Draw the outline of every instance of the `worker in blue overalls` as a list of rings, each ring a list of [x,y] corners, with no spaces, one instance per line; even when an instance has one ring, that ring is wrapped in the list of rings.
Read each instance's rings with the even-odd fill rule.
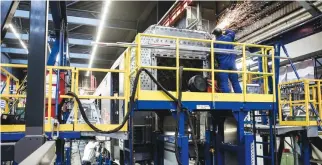
[[[220,91],[224,93],[230,93],[231,90],[229,88],[228,81],[229,79],[231,83],[235,93],[242,93],[242,92],[238,79],[238,74],[236,73],[219,73],[217,74],[218,78],[218,83]],[[218,69],[223,70],[237,70],[236,65],[236,54],[232,53],[215,53],[215,55],[218,65]],[[215,28],[212,33],[216,36],[216,41],[219,41],[234,42],[235,36],[235,32],[231,30],[225,30],[225,32],[224,32],[219,28]],[[214,48],[225,49],[234,49],[234,45],[220,44],[214,44]]]

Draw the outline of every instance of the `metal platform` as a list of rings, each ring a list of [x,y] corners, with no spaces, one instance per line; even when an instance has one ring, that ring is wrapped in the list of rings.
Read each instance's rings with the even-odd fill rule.
[[[312,133],[316,132],[316,136],[317,134],[317,127],[315,126],[308,126],[310,127],[302,126],[286,126],[276,125],[275,130],[275,132],[277,136],[281,135],[285,135],[292,132],[297,131],[307,131],[308,133]],[[264,135],[269,134],[269,127],[270,126],[266,125],[257,124],[256,126],[257,130],[260,135]]]
[[[104,134],[92,132],[80,132],[71,131],[67,132],[59,132],[59,134],[55,133],[53,134],[50,132],[45,132],[46,137],[50,139],[54,137],[53,136],[66,139],[85,139],[89,137],[102,136],[114,138],[118,139],[127,140],[128,138],[128,133],[126,132],[121,132],[110,134]],[[17,141],[25,137],[25,132],[2,132],[0,135],[2,141]]]
[[[182,92],[182,102],[183,106],[189,110],[238,110],[242,109],[247,111],[248,110],[268,110],[273,109],[274,100],[274,96],[271,94],[250,94],[242,93],[244,94],[226,93],[218,93],[196,92]],[[137,110],[156,110],[173,109],[177,108],[174,102],[161,91],[154,91],[142,90],[138,92],[137,99]],[[175,92],[169,92],[176,97],[177,93]]]

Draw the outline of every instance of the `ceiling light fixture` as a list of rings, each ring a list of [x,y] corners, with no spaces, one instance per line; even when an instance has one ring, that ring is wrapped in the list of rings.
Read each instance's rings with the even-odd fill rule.
[[[21,45],[27,52],[28,53],[29,53],[28,50],[27,46],[25,44],[21,39],[19,35],[15,29],[12,24],[9,24],[9,26],[11,30],[19,41]]]
[[[99,42],[100,38],[101,38],[102,34],[104,28],[107,15],[108,5],[109,7],[110,1],[111,0],[105,0],[105,2],[103,10],[101,17],[101,19],[100,23],[96,37],[96,42]],[[93,60],[94,60],[97,49],[97,45],[96,43],[93,47],[91,54],[89,63],[88,68],[91,68],[92,66]],[[89,76],[89,71],[87,71],[87,76]]]

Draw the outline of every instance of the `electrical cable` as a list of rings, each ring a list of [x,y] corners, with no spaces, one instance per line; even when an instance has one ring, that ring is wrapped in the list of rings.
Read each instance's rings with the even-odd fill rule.
[[[161,85],[153,76],[149,71],[143,68],[141,68],[137,73],[134,82],[132,92],[130,99],[129,109],[124,118],[121,124],[117,127],[111,130],[105,131],[99,129],[92,124],[87,117],[84,109],[82,105],[80,100],[76,94],[72,92],[68,92],[65,94],[74,98],[78,104],[80,112],[86,124],[97,133],[108,134],[118,132],[126,123],[129,118],[132,108],[134,104],[135,96],[135,92],[136,94],[138,84],[139,76],[143,70],[159,88],[174,101],[177,102],[177,98],[176,98]],[[62,107],[63,103],[64,105],[65,100],[63,99],[59,107]],[[59,121],[59,119],[61,117],[57,117]]]
[[[191,129],[192,135],[192,140],[194,144],[195,151],[196,157],[195,165],[198,165],[199,163],[199,158],[198,145],[196,140],[194,128],[192,122],[191,116],[188,110],[184,108],[182,108],[182,82],[183,68],[181,65],[179,68],[179,81],[177,105],[177,118],[175,136],[175,153],[178,164],[180,165],[182,164],[180,161],[178,147],[177,140],[179,127],[180,119],[180,113],[185,112],[188,118],[188,124]]]
[[[179,88],[178,99],[175,97],[161,85],[149,71],[144,68],[139,69],[136,75],[134,80],[132,92],[130,98],[129,109],[124,118],[121,124],[117,127],[111,130],[105,131],[99,129],[92,124],[88,119],[85,112],[80,100],[76,94],[72,92],[69,92],[65,94],[72,97],[74,97],[79,107],[80,112],[86,124],[97,133],[108,134],[118,132],[125,125],[129,118],[133,107],[135,102],[135,95],[136,93],[140,75],[143,70],[159,88],[169,97],[177,104],[177,111],[181,112],[182,110],[182,105],[181,101],[182,93],[182,75],[183,69],[184,68],[180,67],[179,78],[179,83],[180,81]],[[192,126],[192,122],[189,122],[193,133],[192,137],[195,144],[195,148],[197,159],[196,164],[198,164],[199,160],[198,151],[198,147],[196,144],[196,142],[194,134],[194,130]],[[65,102],[64,98],[59,106],[60,110],[62,106]],[[178,164],[181,164],[180,159],[177,158]],[[190,115],[189,113],[188,115],[191,121]],[[60,117],[58,117],[58,120],[60,120]],[[177,140],[175,140],[175,143],[177,143]],[[176,136],[175,139],[177,138]]]
[[[189,111],[187,110],[183,110],[186,112],[188,119],[188,123],[191,129],[192,135],[192,140],[194,145],[195,151],[196,156],[195,165],[198,165],[199,163],[199,154],[197,141],[195,136],[195,132],[192,122],[191,116]]]

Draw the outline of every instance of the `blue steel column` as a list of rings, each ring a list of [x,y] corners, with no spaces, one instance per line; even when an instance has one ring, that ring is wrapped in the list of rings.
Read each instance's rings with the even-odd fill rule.
[[[56,74],[57,77],[56,84],[55,102],[55,115],[60,118],[61,118],[61,116],[57,116],[58,114],[59,98],[60,79],[60,71],[58,68]],[[64,50],[63,51],[64,43],[64,28],[65,28],[62,24],[62,28],[60,32],[59,49],[59,57],[58,64],[56,65],[60,66],[63,62],[63,58]]]
[[[261,116],[262,114],[261,119],[261,121],[263,125],[267,125],[268,124],[268,120],[266,116],[264,115],[262,111],[258,111]],[[264,69],[262,63],[262,58],[260,57],[258,57],[258,68],[259,72],[263,72]],[[259,80],[260,85],[263,85],[263,79],[259,79],[258,82]],[[268,70],[268,66],[264,66],[267,67]],[[255,116],[255,112],[254,110],[254,114]],[[256,139],[255,140],[256,142]]]
[[[239,164],[244,165],[248,165],[248,163],[251,159],[251,154],[246,152],[251,150],[251,145],[245,145],[245,140],[244,124],[244,120],[248,112],[247,113],[246,109],[243,109],[239,110],[235,110],[233,113],[235,118],[237,122],[237,127],[238,149],[239,150],[238,155],[238,160]]]
[[[65,161],[65,165],[71,165],[71,151],[72,145],[71,147],[71,143],[70,141],[70,146],[65,148],[65,154],[66,152]]]
[[[271,164],[274,165],[276,161],[275,159],[276,141],[275,131],[276,123],[276,119],[278,114],[279,104],[278,105],[279,96],[277,90],[278,90],[279,78],[280,62],[280,58],[275,58],[274,62],[275,66],[275,71],[274,69],[275,77],[275,90],[276,88],[275,94],[276,102],[273,103],[273,107],[272,114],[270,114],[270,148],[271,160]],[[278,43],[274,45],[274,53],[275,57],[280,57],[280,49],[281,47],[279,43]]]
[[[26,124],[26,130],[25,132],[26,136],[17,142],[15,146],[15,162],[19,163],[42,145],[45,141],[44,132],[44,122],[45,100],[45,89],[47,49],[47,21],[48,1],[31,1],[30,10],[30,28],[29,43],[28,50],[29,48],[28,63],[27,89],[26,108],[25,116]]]
[[[180,160],[182,164],[183,165],[188,165],[189,163],[189,155],[188,153],[189,149],[188,138],[185,134],[185,119],[186,117],[184,112],[180,112],[180,115],[178,116],[176,116],[180,118],[179,126],[178,137],[178,144],[181,149],[180,150]]]
[[[245,150],[244,148],[245,160],[245,165],[252,165],[252,157],[251,152],[252,154],[252,150],[251,146],[253,142],[254,145],[254,148],[256,148],[256,143],[254,142],[255,140],[254,141],[254,136],[250,134],[246,134],[244,137],[244,142]],[[255,159],[257,158],[255,157],[254,157]],[[254,164],[257,165],[257,163]]]
[[[211,165],[212,161],[211,152],[210,153],[211,139],[211,131],[208,129],[206,129],[205,132],[205,147],[204,151],[205,157],[205,165]]]
[[[55,115],[57,120],[60,121],[61,121],[62,116],[58,116],[60,109],[58,109],[59,105],[60,87],[60,71],[61,70],[57,69],[56,74],[56,84],[55,103]],[[56,140],[56,156],[57,154],[56,160],[56,164],[63,164],[64,160],[64,139],[60,138]],[[60,66],[63,64],[64,48],[64,31],[65,27],[63,23],[62,24],[60,32],[59,57],[58,64],[56,65]]]
[[[215,146],[214,127],[213,123],[214,124],[212,117],[208,115],[212,115],[208,112],[207,119],[206,123],[205,136],[205,147],[204,151],[205,157],[205,165],[213,165],[215,160],[215,152],[214,148]]]
[[[158,137],[162,134],[160,133],[155,133],[153,139],[154,144],[154,148],[153,152],[154,150],[153,157],[154,165],[163,165],[164,155],[164,141],[162,140],[158,140]]]
[[[215,122],[214,126],[215,130],[215,157],[216,165],[224,165],[224,153],[222,149],[221,150],[221,145],[224,140],[223,141],[224,137],[224,120],[218,117],[219,118],[215,118]]]
[[[310,156],[311,158],[310,149],[310,144],[309,140],[305,131],[304,130],[301,134],[302,148],[302,162],[303,160],[302,164],[305,165],[310,165]]]
[[[47,65],[50,66],[54,66],[56,61],[57,55],[59,53],[60,39],[58,38],[56,38],[53,44],[53,47],[52,47],[50,55],[48,56]]]
[[[125,159],[129,160],[127,161],[125,162],[130,164],[128,165],[135,165],[133,146],[133,139],[134,141],[133,135],[134,131],[133,133],[134,129],[133,131],[133,123],[134,109],[132,109],[130,113],[129,122],[129,141],[128,139],[129,145],[129,157],[126,157],[127,154],[125,154]],[[124,149],[125,153],[127,153],[126,149],[125,151]],[[132,108],[134,108],[133,106]]]

